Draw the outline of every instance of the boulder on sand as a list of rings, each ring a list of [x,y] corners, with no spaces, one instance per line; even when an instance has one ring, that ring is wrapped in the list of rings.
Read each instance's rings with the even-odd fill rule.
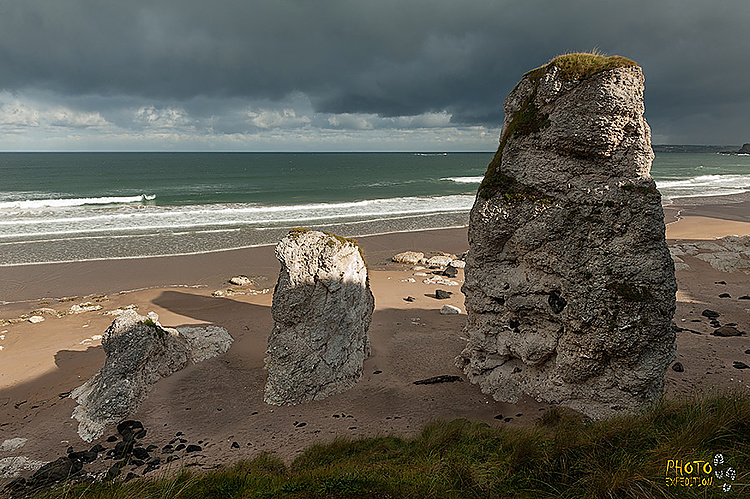
[[[272,310],[274,326],[268,340],[267,356],[265,361],[268,373],[264,401],[276,405],[293,405],[321,399],[350,388],[361,378],[364,359],[371,353],[368,331],[374,308],[374,298],[370,290],[366,266],[356,241],[325,233],[296,228],[280,241],[276,248],[276,255],[281,263],[279,278],[274,292]]]

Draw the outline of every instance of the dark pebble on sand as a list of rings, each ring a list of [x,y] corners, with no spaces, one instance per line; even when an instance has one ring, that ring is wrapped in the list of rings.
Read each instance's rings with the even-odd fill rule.
[[[147,447],[146,446],[146,451],[150,453],[158,449],[158,446],[152,444]]]
[[[716,281],[715,284],[727,285],[725,284],[728,284],[724,281]]]
[[[173,461],[179,459],[179,456],[173,455],[171,455],[167,457],[166,462],[168,462],[168,463]]]
[[[523,415],[522,413],[518,413],[517,415],[516,413],[516,417],[522,417]]]
[[[106,441],[112,443],[110,442],[114,442],[118,440],[118,437],[113,435],[109,437],[108,437]]]
[[[414,302],[415,300],[415,298],[411,296],[406,296],[408,297],[404,298],[404,301],[410,302]]]
[[[235,449],[239,449],[240,447],[238,442],[234,441],[231,445],[231,448]]]
[[[733,363],[733,367],[737,369],[746,369],[750,368],[750,366],[749,366],[743,362],[738,361],[734,361]]]
[[[373,375],[377,375],[382,373],[382,371],[381,370],[377,370],[373,372]]]
[[[746,354],[750,354],[750,349],[746,349],[744,353]]]
[[[187,446],[186,451],[187,453],[196,452],[202,451],[202,447],[198,445],[192,444]]]
[[[503,419],[503,415],[501,414],[497,414],[499,415],[494,416],[494,419],[501,420]]]
[[[740,336],[744,334],[744,333],[731,326],[722,326],[714,331],[711,335],[722,337],[731,337]]]
[[[728,293],[722,293],[718,295],[721,298],[731,298],[731,295]]]
[[[738,298],[740,300],[750,300],[750,295],[744,295]]]
[[[672,370],[676,372],[684,372],[684,369],[683,365],[679,362],[675,362],[672,366]]]
[[[715,319],[719,317],[721,315],[717,312],[709,309],[705,309],[701,314],[701,315],[710,319]]]
[[[182,450],[186,448],[185,444],[180,443],[182,444],[177,445],[174,450],[177,451],[178,451]]]
[[[184,434],[183,432],[179,431],[174,435],[177,437],[183,436]]]
[[[509,422],[513,420],[513,418],[511,417],[507,417],[503,420],[506,422]]]
[[[149,454],[147,450],[143,448],[139,447],[133,450],[133,456],[137,459],[141,460],[145,460],[149,458]]]

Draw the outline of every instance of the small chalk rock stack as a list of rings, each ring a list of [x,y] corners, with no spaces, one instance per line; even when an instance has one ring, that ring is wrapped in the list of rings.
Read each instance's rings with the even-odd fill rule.
[[[74,410],[72,417],[79,421],[78,434],[84,441],[91,441],[101,436],[107,426],[120,422],[135,411],[151,390],[151,386],[162,378],[182,369],[190,363],[197,363],[226,352],[234,341],[225,328],[214,326],[187,326],[176,329],[163,327],[158,321],[156,314],[141,316],[132,310],[127,310],[116,318],[103,334],[102,343],[106,358],[103,368],[83,385],[72,391],[71,395],[79,404]]]
[[[321,399],[353,387],[362,375],[363,360],[371,354],[368,330],[374,308],[374,299],[370,290],[365,263],[356,241],[325,233],[303,229],[294,229],[276,246],[276,255],[281,263],[281,269],[273,297],[272,313],[274,320],[274,327],[269,337],[266,361],[268,372],[264,401],[276,405],[293,405]]]
[[[643,103],[644,79],[640,68],[628,59],[590,54],[568,54],[524,75],[504,103],[505,117],[498,150],[485,175],[470,215],[469,236],[470,250],[466,262],[464,292],[466,296],[468,344],[456,361],[472,381],[499,401],[516,402],[525,394],[541,401],[566,405],[597,419],[646,407],[662,395],[664,373],[674,358],[675,338],[671,325],[675,307],[676,284],[673,263],[665,241],[661,198],[649,173],[653,156]]]

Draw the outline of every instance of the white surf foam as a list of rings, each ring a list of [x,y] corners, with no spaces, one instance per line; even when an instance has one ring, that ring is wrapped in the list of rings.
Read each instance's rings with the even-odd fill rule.
[[[458,183],[481,183],[484,177],[482,176],[468,176],[464,177],[448,177],[439,179],[445,181],[450,181]]]
[[[144,194],[137,196],[124,196],[102,197],[89,198],[53,199],[21,200],[0,202],[0,210],[15,209],[29,210],[43,208],[52,208],[69,207],[91,205],[124,204],[155,200],[156,195],[149,195]]]

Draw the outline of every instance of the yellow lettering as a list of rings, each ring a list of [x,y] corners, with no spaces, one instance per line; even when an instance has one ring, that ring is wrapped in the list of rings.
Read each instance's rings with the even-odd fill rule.
[[[693,468],[691,462],[690,463],[689,461],[684,464],[684,470],[685,474],[690,475],[692,475],[693,471]]]
[[[703,466],[703,470],[704,474],[708,475],[712,475],[711,474],[713,470],[711,464],[707,460]]]
[[[669,473],[670,468],[674,469],[675,463],[675,461],[670,459],[670,460],[667,461],[667,464],[666,468],[665,475],[668,475]]]

